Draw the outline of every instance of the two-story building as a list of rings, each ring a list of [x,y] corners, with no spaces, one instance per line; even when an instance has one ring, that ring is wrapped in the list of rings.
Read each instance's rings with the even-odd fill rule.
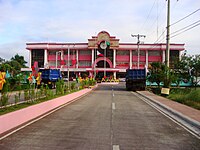
[[[87,43],[55,43],[51,42],[37,43],[27,43],[26,49],[30,51],[29,67],[33,66],[34,62],[37,61],[39,68],[58,68],[62,71],[66,73],[68,71],[70,72],[70,76],[74,76],[81,75],[85,73],[91,76],[98,74],[102,76],[112,76],[116,78],[120,77],[124,77],[127,68],[143,68],[148,66],[152,62],[164,62],[165,58],[166,44],[160,43],[149,44],[135,43],[120,43],[120,39],[110,35],[107,31],[100,31],[97,36],[93,36],[89,39]],[[180,52],[184,50],[184,44],[170,44],[170,64],[172,65],[174,58],[180,58]]]

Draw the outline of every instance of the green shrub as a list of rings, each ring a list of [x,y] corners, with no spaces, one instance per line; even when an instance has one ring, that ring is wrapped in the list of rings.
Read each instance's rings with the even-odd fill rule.
[[[29,98],[28,90],[26,88],[24,91],[24,99],[26,100],[30,99]]]
[[[75,88],[76,84],[77,83],[73,82],[71,84],[71,90],[74,90]]]
[[[1,106],[5,106],[9,103],[8,102],[9,97],[7,93],[3,93],[0,100],[1,100],[0,103]]]

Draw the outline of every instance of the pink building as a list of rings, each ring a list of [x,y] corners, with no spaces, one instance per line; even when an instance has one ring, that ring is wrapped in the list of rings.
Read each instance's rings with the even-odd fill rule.
[[[104,31],[100,31],[97,36],[92,36],[92,38],[88,39],[88,43],[27,43],[26,49],[30,51],[30,60],[29,65],[30,69],[36,60],[37,60],[39,68],[58,68],[62,70],[60,71],[67,72],[69,68],[70,76],[79,75],[85,73],[92,76],[97,74],[102,76],[106,75],[107,76],[122,77],[125,75],[126,69],[131,68],[143,68],[147,66],[152,62],[165,62],[165,56],[166,44],[159,43],[153,44],[147,44],[127,43],[119,43],[120,39],[118,39],[114,36],[110,36],[108,32]],[[170,64],[172,67],[174,59],[180,58],[180,51],[184,51],[184,44],[170,44]],[[138,45],[139,47],[139,54],[138,51]]]

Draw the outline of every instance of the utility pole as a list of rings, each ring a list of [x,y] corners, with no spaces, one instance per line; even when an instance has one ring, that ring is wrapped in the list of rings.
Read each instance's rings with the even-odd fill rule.
[[[137,62],[138,60],[137,65],[138,70],[139,68],[140,64],[139,66],[140,60],[140,50],[139,46],[140,42],[140,37],[144,37],[145,38],[147,36],[143,35],[137,34],[139,35],[130,35],[133,37],[137,37],[137,48],[138,54],[138,58]],[[132,56],[131,55],[131,57],[132,57]]]
[[[170,0],[168,0],[167,13],[167,27],[165,28],[167,28],[166,43],[166,51],[165,64],[168,68],[169,67],[169,63],[170,51]]]

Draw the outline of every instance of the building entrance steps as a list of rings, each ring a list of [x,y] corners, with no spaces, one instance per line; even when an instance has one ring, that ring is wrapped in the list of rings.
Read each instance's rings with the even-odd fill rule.
[[[149,100],[153,103],[155,104],[162,109],[170,113],[166,115],[168,115],[169,116],[187,128],[188,128],[188,125],[185,126],[184,123],[182,124],[182,122],[186,122],[186,124],[189,124],[189,126],[195,127],[195,132],[200,138],[200,110],[198,110],[180,103],[174,101],[161,96],[156,95],[148,91],[137,91],[138,94],[144,97]],[[172,116],[170,115],[169,114],[172,114]],[[167,114],[165,112],[163,113]]]

